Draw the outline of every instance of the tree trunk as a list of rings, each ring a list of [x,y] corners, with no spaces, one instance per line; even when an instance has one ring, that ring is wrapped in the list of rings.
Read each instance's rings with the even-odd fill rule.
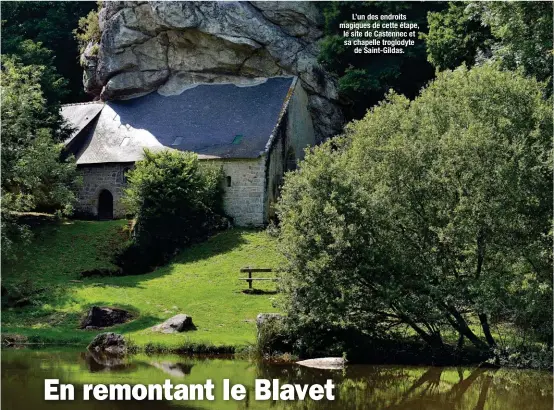
[[[459,333],[459,336],[457,344],[457,349],[460,350],[463,348],[464,342],[464,335],[461,333]]]
[[[402,314],[398,314],[402,321],[403,321],[415,330],[418,334],[426,343],[432,347],[439,348],[445,347],[444,346],[441,336],[436,334],[429,334],[424,330],[420,327],[412,320],[406,315]]]
[[[478,316],[487,342],[491,348],[496,346],[496,343],[490,331],[490,327],[488,322],[487,315],[484,313],[480,313]]]
[[[446,306],[447,312],[446,318],[457,331],[462,334],[466,337],[479,349],[488,350],[489,346],[484,342],[470,329],[462,315],[452,306]]]

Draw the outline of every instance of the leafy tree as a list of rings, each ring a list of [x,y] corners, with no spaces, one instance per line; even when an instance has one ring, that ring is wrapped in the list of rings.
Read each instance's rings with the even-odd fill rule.
[[[521,67],[527,75],[531,75],[541,81],[552,79],[553,53],[552,25],[553,21],[553,7],[551,2],[538,1],[536,2],[487,2],[451,3],[446,11],[429,13],[429,33],[423,36],[426,42],[429,61],[439,69],[453,68],[464,62],[471,65],[480,59],[492,59],[498,61],[503,68],[513,70]]]
[[[65,135],[66,129],[60,130],[61,118],[59,112],[53,112],[42,91],[43,76],[49,69],[38,65],[23,65],[17,57],[3,56],[1,83],[2,147],[2,173],[1,178],[2,200],[2,256],[8,259],[15,256],[12,246],[18,239],[26,239],[30,237],[25,227],[17,224],[15,215],[19,212],[38,210],[67,214],[71,213],[76,189],[79,182],[74,161],[71,157],[64,159],[63,144],[57,142]]]
[[[79,64],[79,51],[77,41],[74,37],[73,30],[77,28],[79,19],[97,7],[96,2],[90,1],[68,1],[64,2],[54,1],[32,1],[24,2],[1,2],[2,26],[2,32],[1,45],[3,54],[21,55],[21,44],[26,40],[30,40],[53,52],[49,57],[51,68],[68,81],[68,92],[62,96],[61,101],[66,102],[84,101],[89,99],[83,91],[82,78],[82,70]],[[24,59],[24,64],[31,64]],[[40,65],[47,65],[44,60]],[[44,88],[45,96],[48,92]],[[36,60],[32,64],[37,64]]]
[[[389,89],[393,88],[398,92],[414,98],[421,88],[434,77],[434,69],[426,60],[425,43],[416,40],[416,45],[408,48],[404,54],[355,54],[352,49],[344,46],[343,30],[338,27],[341,22],[350,22],[352,13],[363,14],[391,14],[402,13],[407,15],[408,21],[419,24],[420,30],[426,30],[427,24],[427,12],[439,10],[445,6],[438,2],[413,3],[407,2],[332,2],[320,3],[325,17],[324,37],[322,40],[319,61],[329,70],[339,76],[339,91],[346,97],[352,101],[352,116],[358,118],[364,115],[367,109],[381,100]]]
[[[466,12],[467,3],[461,2],[450,2],[446,10],[439,12],[432,12],[428,14],[428,20],[429,30],[428,34],[422,33],[421,37],[425,39],[429,61],[440,70],[456,68],[463,63],[469,66],[474,64],[476,56],[479,50],[488,49],[492,38],[489,27],[484,25],[479,14]]]
[[[3,62],[5,56],[17,64],[17,70],[24,71],[30,69],[37,70],[33,73],[35,84],[39,87],[43,98],[42,109],[33,120],[42,122],[42,127],[50,128],[56,132],[54,137],[58,140],[65,138],[68,134],[69,130],[63,126],[60,114],[61,102],[68,94],[67,86],[68,84],[66,80],[58,74],[55,68],[51,51],[43,47],[41,43],[36,43],[31,40],[24,40],[17,44],[13,55],[9,56],[3,55]]]
[[[544,85],[517,73],[503,72],[489,64],[469,70],[463,67],[443,73],[413,101],[393,93],[361,120],[352,122],[342,137],[328,142],[308,154],[299,171],[287,174],[278,211],[281,222],[280,241],[286,260],[283,288],[286,296],[283,306],[296,327],[318,328],[315,324],[358,329],[363,332],[383,336],[393,326],[400,324],[410,327],[416,335],[432,346],[442,346],[444,329],[451,329],[483,350],[494,348],[497,342],[491,328],[502,322],[531,324],[550,344],[552,335],[551,217],[552,213],[552,100],[544,101]],[[545,303],[539,310],[535,300]]]
[[[196,153],[167,150],[157,153],[145,150],[144,159],[136,163],[135,168],[128,173],[128,187],[125,193],[124,201],[129,211],[136,218],[133,233],[134,241],[120,258],[119,263],[124,269],[136,273],[145,271],[150,267],[162,262],[177,249],[204,237],[219,226],[221,210],[221,172],[219,168],[206,165],[200,166]]]

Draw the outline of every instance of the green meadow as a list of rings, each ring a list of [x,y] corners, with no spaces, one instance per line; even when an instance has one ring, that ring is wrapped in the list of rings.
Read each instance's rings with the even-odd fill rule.
[[[216,235],[205,242],[183,250],[168,264],[148,274],[132,276],[102,276],[82,277],[80,272],[93,270],[114,268],[113,256],[123,245],[127,237],[125,231],[126,221],[64,221],[54,224],[46,224],[34,229],[34,240],[27,252],[21,255],[17,262],[3,267],[3,285],[8,288],[16,284],[21,287],[29,286],[40,290],[26,307],[4,308],[2,314],[2,334],[22,334],[32,343],[74,344],[85,345],[100,331],[78,330],[79,322],[92,305],[124,308],[136,314],[134,320],[108,329],[125,336],[139,347],[153,345],[170,350],[185,346],[213,346],[237,348],[246,346],[255,342],[256,331],[255,318],[260,312],[276,312],[275,302],[278,296],[274,282],[268,281],[254,282],[255,293],[244,292],[248,287],[247,282],[239,280],[239,269],[245,266],[278,268],[279,261],[275,240],[264,231],[243,229],[231,229]],[[151,327],[179,313],[189,314],[198,329],[178,334],[162,334],[151,331]]]

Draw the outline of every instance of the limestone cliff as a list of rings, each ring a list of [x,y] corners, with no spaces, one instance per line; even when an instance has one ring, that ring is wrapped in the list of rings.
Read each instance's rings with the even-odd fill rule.
[[[314,3],[306,2],[243,2],[115,1],[105,2],[99,14],[99,22],[102,33],[100,45],[89,44],[82,58],[85,67],[84,84],[87,91],[105,100],[128,98],[156,90],[165,95],[180,93],[185,89],[199,83],[232,83],[248,85],[266,77],[297,74],[309,96],[309,106],[318,138],[322,140],[339,132],[343,119],[336,81],[317,63],[318,43],[322,36],[323,16]]]

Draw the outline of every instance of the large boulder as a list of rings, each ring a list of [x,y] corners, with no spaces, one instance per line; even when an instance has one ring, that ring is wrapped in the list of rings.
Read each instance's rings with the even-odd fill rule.
[[[99,25],[102,32],[100,44],[90,44],[81,56],[82,64],[85,69],[84,82],[86,91],[105,100],[129,98],[157,90],[164,95],[176,94],[199,83],[229,83],[245,84],[258,82],[260,78],[285,75],[297,75],[309,96],[308,107],[312,115],[316,133],[321,141],[340,131],[343,123],[342,104],[339,98],[336,79],[324,70],[317,62],[324,18],[315,4],[307,2],[229,2],[207,1],[203,2],[161,1],[144,2],[119,1],[104,2],[99,14]]]
[[[192,321],[192,317],[185,314],[178,314],[168,319],[162,323],[152,327],[153,331],[164,333],[174,333],[181,332],[189,330],[195,330],[196,328]]]
[[[132,319],[133,315],[129,312],[125,310],[117,308],[92,306],[86,316],[81,322],[80,327],[82,329],[99,329],[112,326],[118,324],[124,323]]]
[[[87,348],[89,351],[96,352],[101,352],[113,355],[121,355],[126,353],[126,343],[123,335],[113,333],[112,332],[98,334],[91,342]]]

